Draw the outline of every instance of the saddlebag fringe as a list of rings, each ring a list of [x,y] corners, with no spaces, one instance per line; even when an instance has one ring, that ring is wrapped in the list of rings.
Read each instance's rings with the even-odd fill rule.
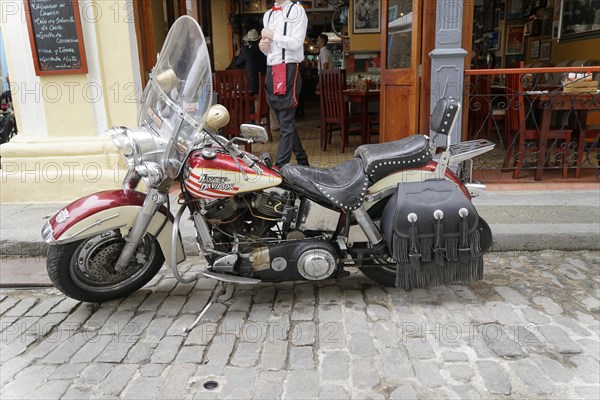
[[[471,258],[465,263],[460,262],[458,256],[458,237],[449,237],[445,239],[446,253],[443,267],[432,262],[433,250],[433,240],[429,238],[420,238],[421,248],[421,263],[418,269],[411,266],[408,253],[408,239],[395,237],[394,258],[404,260],[397,263],[398,267],[396,275],[396,287],[408,290],[416,288],[424,288],[432,286],[465,283],[483,278],[483,255],[480,248],[480,235],[478,231],[474,231],[469,236]]]
[[[465,283],[476,280],[481,280],[483,277],[483,257],[473,258],[467,265],[456,262],[448,262],[443,268],[433,263],[422,265],[421,270],[417,271],[400,265],[396,277],[396,287],[408,290],[416,288],[425,288],[431,286]]]
[[[471,202],[454,183],[443,181],[428,181],[419,183],[400,185],[397,192],[388,203],[382,217],[382,226],[387,244],[397,265],[395,285],[402,289],[424,288],[430,286],[465,283],[483,278],[483,255],[491,243],[491,232],[486,222],[479,217]]]

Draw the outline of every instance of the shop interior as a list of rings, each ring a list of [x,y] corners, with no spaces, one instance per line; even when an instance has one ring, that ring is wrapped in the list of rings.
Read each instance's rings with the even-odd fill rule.
[[[498,110],[501,104],[507,105],[507,74],[493,71],[502,68],[537,67],[584,67],[600,65],[600,0],[464,0],[464,7],[474,7],[464,11],[465,18],[472,19],[472,23],[463,25],[465,38],[472,32],[471,41],[462,45],[468,52],[466,69],[476,70],[485,69],[490,73],[477,77],[465,71],[465,83],[471,87],[464,111],[469,120],[462,139],[487,137],[497,141],[499,153],[505,152],[509,147],[507,110]],[[410,67],[411,25],[413,0],[366,0],[377,5],[377,25],[368,28],[358,26],[356,17],[358,0],[300,0],[300,4],[305,8],[309,20],[305,46],[306,59],[301,66],[303,81],[302,99],[306,113],[319,110],[321,98],[316,94],[319,77],[317,71],[317,37],[324,32],[328,37],[336,68],[345,70],[345,88],[359,92],[369,89],[370,97],[357,95],[355,99],[348,96],[352,113],[368,121],[366,130],[371,131],[371,115],[379,112],[382,35],[388,33],[388,70]],[[178,0],[179,10],[171,10],[166,0],[163,3],[164,29],[166,33],[172,17],[184,11],[193,16],[196,3],[196,16],[206,36],[214,72],[227,70],[236,51],[244,45],[243,37],[251,28],[261,32],[263,15],[273,3],[266,0]],[[535,82],[546,86],[535,89],[562,93],[565,74],[555,70],[537,75]],[[585,118],[581,117],[579,126],[583,126],[600,115],[593,110]],[[471,103],[479,98],[487,101],[487,109],[474,108]],[[149,51],[149,61],[155,60],[155,52]],[[307,132],[311,132],[320,124],[317,120]],[[155,47],[160,48],[161,39],[155,37]],[[154,18],[155,26],[161,26],[162,20]],[[153,29],[154,36],[160,36],[161,29]],[[600,80],[600,73],[594,73],[594,80]],[[381,15],[387,15],[388,21],[382,21]],[[387,13],[382,12],[381,7],[387,8]],[[424,26],[430,23],[425,17]],[[364,143],[364,138],[356,143]],[[383,26],[387,22],[387,31]]]
[[[600,0],[475,0],[474,13],[471,68],[516,68],[522,62],[531,67],[576,66],[595,65],[600,64]]]
[[[600,114],[598,108],[600,72],[600,0],[476,0],[474,5],[471,60],[471,70],[464,73],[469,92],[468,109],[468,139],[486,138],[497,142],[498,163],[486,159],[487,166],[511,172],[513,179],[521,179],[525,167],[535,172],[535,180],[541,180],[545,169],[555,169],[563,179],[569,178],[569,168],[575,168],[575,178],[580,177],[586,165],[591,173],[598,167]],[[504,68],[533,68],[520,73],[498,70]]]
[[[380,34],[360,35],[370,37],[365,41],[363,37],[356,40],[358,46],[351,47],[352,39],[348,24],[350,18],[348,4],[338,0],[307,0],[298,2],[305,8],[308,19],[308,27],[305,42],[305,61],[300,66],[303,79],[303,99],[306,106],[318,108],[319,97],[317,96],[318,70],[317,66],[319,49],[317,45],[317,39],[319,35],[324,34],[328,36],[328,48],[332,52],[333,68],[346,70],[346,78],[348,87],[364,84],[374,89],[378,89],[380,68]],[[263,26],[262,22],[263,16],[272,3],[265,0],[234,1],[233,6],[234,11],[230,18],[233,34],[233,45],[234,53],[239,47],[244,45],[243,36],[251,29],[256,29],[259,33]]]

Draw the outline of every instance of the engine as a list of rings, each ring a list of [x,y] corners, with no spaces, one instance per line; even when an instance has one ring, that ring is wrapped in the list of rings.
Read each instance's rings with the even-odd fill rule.
[[[229,236],[236,234],[248,237],[270,237],[270,229],[281,219],[283,210],[290,197],[290,192],[277,188],[271,188],[263,191],[216,200],[209,203],[205,206],[206,212],[205,216],[208,222],[216,231]]]

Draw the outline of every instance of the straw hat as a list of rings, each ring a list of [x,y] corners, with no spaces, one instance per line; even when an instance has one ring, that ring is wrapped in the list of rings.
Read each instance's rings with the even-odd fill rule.
[[[254,42],[260,40],[260,36],[256,29],[251,29],[246,35],[244,38],[244,40],[246,40],[250,42]]]

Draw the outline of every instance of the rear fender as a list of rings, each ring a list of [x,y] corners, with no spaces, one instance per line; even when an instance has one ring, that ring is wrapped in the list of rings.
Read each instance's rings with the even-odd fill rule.
[[[42,231],[42,235],[48,244],[62,244],[80,240],[111,230],[119,229],[124,236],[134,224],[143,204],[146,194],[135,191],[112,190],[100,192],[79,199],[63,208],[46,223]],[[163,205],[153,217],[146,232],[155,235],[168,217],[165,226],[156,238],[164,255],[166,264],[171,267],[171,257],[172,253],[171,242],[173,227],[173,216]],[[181,237],[179,237],[177,247],[177,262],[186,260]]]
[[[386,194],[378,197],[375,201],[369,201],[367,197],[364,207],[368,209],[378,202],[381,199],[395,193],[398,183],[420,182],[436,178],[435,172],[437,165],[436,161],[432,161],[423,167],[419,168],[402,170],[387,176],[369,187],[368,196],[373,196],[381,192]],[[462,182],[451,169],[446,169],[445,175],[445,179],[454,182],[462,191],[468,199],[472,198]]]
[[[428,164],[421,168],[407,169],[390,174],[369,187],[366,201],[364,202],[363,207],[368,210],[383,199],[388,198],[395,194],[399,183],[420,182],[430,179],[435,179],[437,176],[435,171],[437,166],[437,162],[431,160]],[[351,243],[369,242],[366,236],[359,224],[354,224],[350,228],[348,239]],[[467,199],[471,199],[469,192],[462,182],[451,169],[446,169],[445,175],[445,179],[455,183],[462,191]]]

